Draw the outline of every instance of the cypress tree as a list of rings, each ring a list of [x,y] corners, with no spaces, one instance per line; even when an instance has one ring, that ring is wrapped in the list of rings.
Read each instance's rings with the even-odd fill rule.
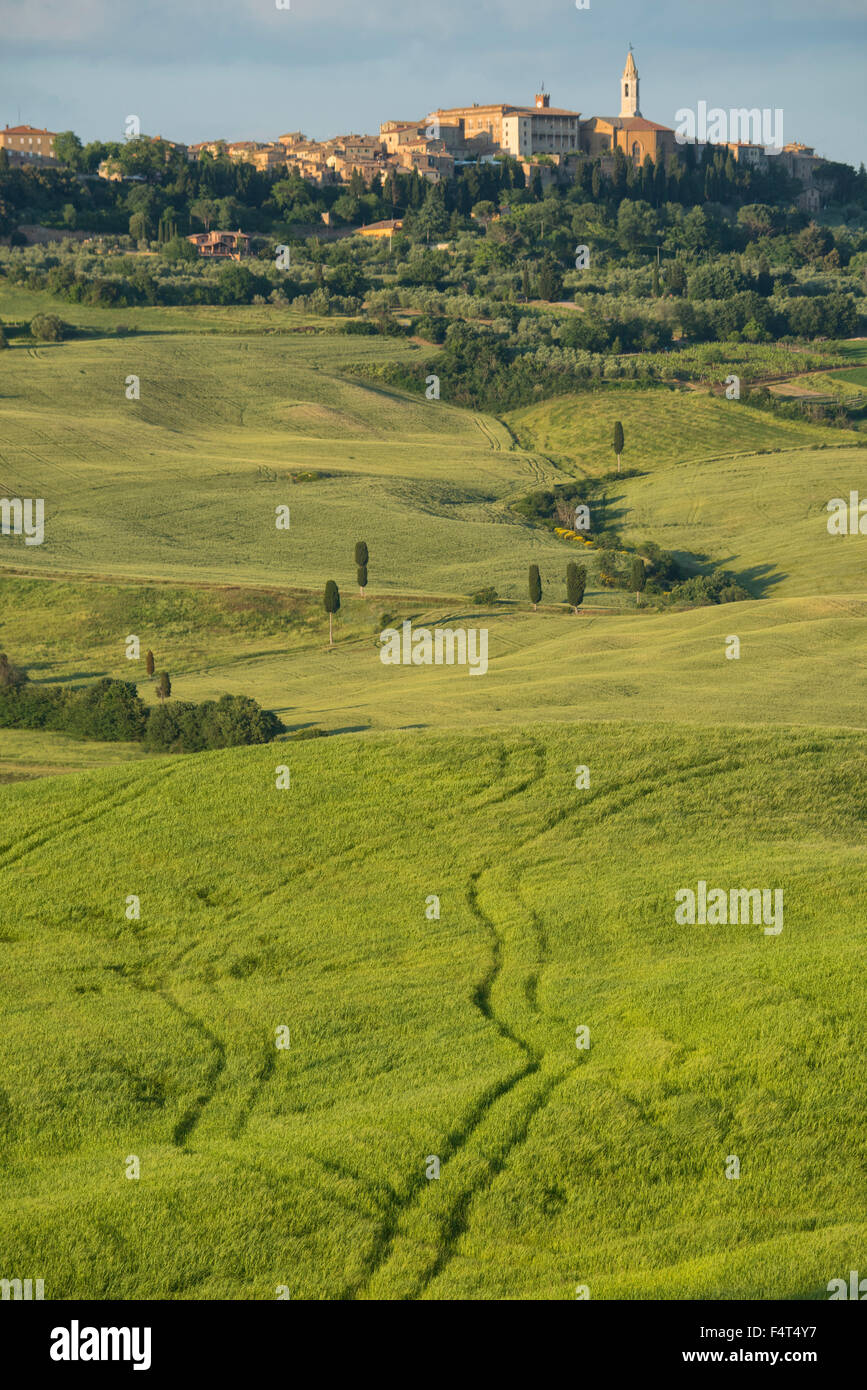
[[[614,425],[613,447],[617,457],[617,469],[619,474],[621,465],[621,457],[624,447],[624,433],[622,423],[618,421]]]
[[[576,616],[583,600],[586,584],[586,568],[573,561],[568,563],[566,573],[567,599]]]
[[[358,541],[355,546],[354,556],[357,569],[357,581],[359,585],[360,595],[363,598],[368,579],[368,573],[367,568],[369,557],[368,547],[365,541]]]
[[[340,598],[338,586],[334,580],[329,580],[326,584],[324,594],[324,607],[329,616],[329,645],[333,647],[333,615],[340,610]]]
[[[156,689],[157,696],[161,701],[170,697],[172,688],[170,678],[168,672],[161,672],[157,680]]]
[[[542,595],[542,584],[538,565],[531,564],[529,568],[529,596],[535,612]]]
[[[148,650],[146,654],[146,673],[148,677],[153,676],[155,669],[155,663],[153,654],[151,650]]]

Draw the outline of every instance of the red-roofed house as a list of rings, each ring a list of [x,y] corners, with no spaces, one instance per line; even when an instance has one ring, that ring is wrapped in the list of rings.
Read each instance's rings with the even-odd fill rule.
[[[193,234],[187,237],[188,241],[197,247],[200,255],[213,258],[229,258],[240,261],[242,254],[248,254],[250,250],[250,236],[241,232],[212,231]]]
[[[7,124],[4,130],[0,130],[0,148],[4,148],[11,154],[23,156],[25,160],[54,160],[54,144],[56,133],[26,125],[20,125],[11,127]]]

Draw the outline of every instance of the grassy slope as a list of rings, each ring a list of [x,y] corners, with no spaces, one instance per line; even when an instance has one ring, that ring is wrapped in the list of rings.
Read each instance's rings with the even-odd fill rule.
[[[17,347],[4,354],[0,479],[6,496],[45,497],[47,538],[41,547],[26,547],[19,538],[3,538],[2,559],[5,566],[127,576],[321,587],[328,576],[351,577],[353,542],[363,535],[371,548],[371,578],[381,590],[417,590],[453,595],[490,583],[501,589],[522,585],[530,560],[559,557],[564,549],[556,540],[518,524],[503,501],[556,471],[509,450],[510,436],[498,425],[454,408],[342,378],[351,364],[411,350],[374,340],[342,337],[202,337],[192,333],[121,340],[104,339],[33,349]],[[141,400],[126,401],[123,382],[130,373],[140,376]],[[275,507],[290,505],[291,531],[275,529]],[[314,482],[290,483],[288,474],[312,470],[326,475]],[[505,545],[502,523],[511,528]]]
[[[864,1076],[858,1043],[866,1023],[858,922],[864,875],[863,766],[860,736],[621,725],[457,737],[341,739],[292,748],[290,790],[274,789],[275,749],[242,750],[5,789],[0,930],[5,1021],[0,1098],[0,1244],[9,1266],[45,1277],[47,1297],[270,1297],[285,1282],[295,1297],[572,1297],[579,1282],[595,1297],[822,1297],[827,1279],[856,1266],[864,1239]],[[674,892],[702,877],[724,886],[783,886],[786,927],[773,939],[754,927],[676,927]],[[575,763],[591,766],[590,792],[574,789]],[[141,895],[141,922],[124,919],[127,894]],[[591,1051],[575,1051],[575,1025],[590,1026]],[[424,1180],[429,1154],[443,1159],[439,1182]],[[741,1157],[740,1180],[724,1180],[727,1155]],[[291,1049],[275,1049],[276,1026],[291,1028]],[[425,899],[440,896],[441,919],[426,920]],[[125,1178],[128,1155],[141,1159],[140,1181]]]
[[[857,543],[839,545],[827,534],[827,501],[856,489],[867,495],[867,450],[856,433],[774,419],[766,413],[696,393],[649,392],[570,398],[506,416],[519,441],[552,455],[563,467],[596,472],[611,465],[607,455],[615,419],[622,419],[627,445],[623,465],[643,470],[644,476],[611,483],[612,517],[626,539],[650,538],[676,553],[702,554],[734,570],[756,594],[807,595],[862,590],[864,570]]]
[[[156,650],[158,669],[170,669],[177,699],[207,699],[223,693],[248,694],[279,713],[290,727],[316,724],[327,729],[394,729],[409,726],[443,730],[535,720],[635,719],[669,721],[864,727],[867,708],[867,597],[856,594],[735,604],[678,613],[633,612],[615,617],[590,611],[576,618],[550,603],[535,614],[521,609],[436,606],[425,600],[389,603],[390,619],[484,627],[489,632],[489,669],[485,677],[472,677],[462,668],[383,667],[378,655],[384,603],[346,598],[337,622],[337,646],[329,652],[326,620],[318,604],[301,597],[228,591],[130,590],[124,587],[7,580],[0,629],[0,645],[13,653],[30,652],[34,678],[81,683],[105,674],[139,681],[145,698],[154,698],[140,662],[126,661],[123,642],[130,631]],[[29,746],[31,764],[55,762],[57,735],[43,752],[43,734],[16,732],[14,754]],[[741,637],[741,659],[725,659],[726,639],[732,634]],[[545,596],[562,595],[562,578],[554,572]],[[0,759],[13,731],[0,731]]]
[[[519,412],[509,421],[529,449],[516,451],[497,422],[343,379],[350,362],[408,349],[342,337],[203,336],[191,331],[4,353],[2,484],[7,495],[47,495],[49,538],[41,549],[4,537],[1,557],[6,566],[175,578],[166,588],[4,580],[0,610],[0,642],[42,679],[83,681],[105,673],[128,679],[142,673],[124,658],[125,637],[135,632],[172,674],[181,699],[248,692],[295,725],[392,728],[412,724],[444,728],[536,718],[600,717],[860,725],[863,721],[863,578],[858,539],[827,536],[825,502],[863,483],[865,450],[851,448],[848,434],[783,421],[694,392],[644,391],[580,396]],[[578,551],[515,522],[507,498],[559,475],[542,450],[577,471],[573,439],[586,441],[583,463],[603,471],[614,416],[625,421],[629,462],[648,473],[610,485],[612,512],[624,533],[725,562],[772,602],[684,614],[573,618],[551,607],[536,616],[503,604],[489,613],[432,598],[493,581],[503,596],[523,600],[527,562],[540,563],[547,606],[563,601],[565,562]],[[490,628],[492,672],[481,682],[454,671],[383,670],[374,643],[386,613],[430,622],[445,618]],[[0,733],[0,768],[5,773],[91,765],[95,756],[56,736]],[[343,588],[339,653],[323,651],[324,620],[316,599],[297,591],[334,575]],[[353,599],[352,544],[363,533],[372,549],[369,601]],[[586,603],[628,611],[630,596],[597,586],[592,552],[580,552],[591,571]],[[132,365],[142,375],[142,402],[125,402],[121,385]],[[723,639],[733,632],[745,641],[741,663],[723,662]],[[289,534],[273,528],[273,507],[285,500],[293,512]],[[314,483],[289,484],[286,474],[308,467],[329,474]],[[188,578],[244,587],[210,591],[176,586]],[[246,311],[220,311],[227,327],[243,327]],[[197,329],[200,316],[189,313],[178,321]]]
[[[285,1282],[295,1297],[571,1297],[580,1282],[596,1297],[821,1296],[828,1278],[855,1266],[863,1241],[863,1078],[853,1062],[864,1023],[854,942],[864,820],[859,730],[863,728],[866,598],[852,543],[824,537],[823,503],[863,478],[863,457],[842,434],[783,423],[691,392],[585,397],[524,413],[521,451],[495,422],[340,379],[349,362],[395,353],[394,345],[332,337],[246,337],[271,311],[87,311],[92,327],[120,320],[162,333],[2,354],[0,492],[47,497],[51,540],[40,551],[3,539],[2,563],[45,575],[3,581],[0,641],[44,680],[135,675],[122,650],[130,631],[155,650],[182,699],[248,692],[295,724],[372,730],[363,736],[124,766],[48,784],[4,787],[0,944],[7,1043],[0,1068],[0,1244],[17,1267],[44,1274],[48,1295],[269,1297]],[[618,485],[621,527],[749,569],[770,600],[687,613],[572,617],[556,609],[569,550],[508,517],[507,498],[559,475],[542,450],[572,471],[605,472],[613,417],[625,421],[629,464],[653,473]],[[491,629],[490,674],[382,667],[374,641],[386,610],[422,622],[446,618]],[[676,929],[672,894],[698,878],[786,888],[786,931],[776,940],[751,929]],[[141,757],[140,750],[2,730],[0,778]],[[434,600],[488,582],[523,600],[527,560],[541,563],[547,607],[480,610]],[[345,591],[336,652],[323,649],[323,616],[303,593],[250,592],[250,583],[316,589],[333,573]],[[50,569],[244,584],[216,590],[47,582]],[[352,599],[351,544],[363,533],[371,547],[371,599]],[[271,530],[275,503],[293,507],[289,537]],[[142,375],[142,402],[122,400],[127,373]],[[332,476],[289,486],[284,474],[310,467]],[[591,1026],[591,1054],[574,1051],[576,1023]],[[577,762],[592,766],[591,792],[573,789]],[[124,919],[126,894],[142,896],[142,922]],[[291,765],[291,791],[273,788],[277,762]],[[730,1152],[743,1160],[739,1183],[721,1177]],[[430,1153],[445,1160],[438,1184],[423,1179]],[[279,1023],[293,1030],[288,1054],[272,1046]],[[443,899],[438,923],[423,916],[429,892]],[[740,662],[723,657],[729,633],[742,637]],[[141,1182],[124,1178],[129,1153],[142,1158]],[[766,722],[827,729],[746,730]]]
[[[38,548],[10,536],[0,542],[0,564],[29,571],[321,588],[329,576],[351,588],[353,541],[363,534],[371,548],[371,587],[379,594],[417,592],[453,597],[492,583],[508,599],[523,598],[530,561],[560,575],[578,550],[517,522],[507,500],[560,475],[556,465],[594,474],[610,469],[613,420],[622,417],[627,439],[626,463],[651,475],[613,484],[613,503],[625,532],[639,528],[678,549],[697,548],[762,580],[761,566],[769,560],[784,593],[849,592],[853,558],[842,550],[829,560],[820,510],[841,485],[865,477],[865,450],[849,448],[858,435],[787,422],[695,392],[621,391],[568,398],[507,417],[524,448],[512,449],[509,433],[491,419],[345,378],[354,362],[412,353],[406,345],[340,336],[257,336],[174,331],[122,340],[107,338],[5,352],[0,412],[0,482],[4,495],[46,498],[46,541]],[[797,579],[765,548],[756,517],[788,547],[793,515],[808,556]],[[141,377],[141,401],[126,401],[122,384],[131,372]],[[275,530],[275,506],[291,506],[291,532]],[[291,483],[287,475],[309,469],[325,475],[313,482]],[[744,526],[757,531],[745,552],[733,544]],[[598,597],[592,552],[580,551],[591,567],[588,598]],[[719,502],[699,510],[696,498],[717,490]],[[603,602],[620,607],[622,596],[608,590]],[[780,450],[757,462],[755,450]]]
[[[858,434],[784,419],[757,409],[702,392],[661,388],[648,390],[606,391],[560,398],[510,412],[504,417],[522,445],[563,460],[574,472],[594,477],[617,466],[611,443],[615,420],[623,423],[625,440],[622,467],[656,473],[680,465],[692,467],[764,451],[825,446],[837,448],[858,441]]]

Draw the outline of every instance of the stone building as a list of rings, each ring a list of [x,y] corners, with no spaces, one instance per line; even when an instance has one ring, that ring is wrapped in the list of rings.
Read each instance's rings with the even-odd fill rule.
[[[20,125],[11,127],[7,124],[0,132],[0,148],[6,149],[9,154],[18,156],[25,162],[54,162],[54,144],[56,133],[26,125]]]

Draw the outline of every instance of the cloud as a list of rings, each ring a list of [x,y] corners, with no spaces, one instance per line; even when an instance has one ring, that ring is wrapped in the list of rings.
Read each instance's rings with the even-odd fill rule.
[[[5,51],[17,60],[61,55],[190,66],[205,62],[233,66],[249,62],[338,66],[349,56],[359,63],[388,51],[399,64],[410,45],[420,76],[429,73],[435,54],[438,65],[469,48],[483,60],[489,46],[558,47],[574,42],[577,61],[586,40],[623,35],[622,43],[661,38],[673,48],[700,40],[707,48],[791,45],[799,41],[799,29],[806,26],[815,40],[833,42],[838,29],[864,17],[864,0],[765,0],[758,11],[754,0],[659,0],[649,7],[646,0],[591,0],[591,10],[576,12],[573,0],[459,0],[289,0],[290,9],[277,9],[276,0],[0,0],[0,27]]]
[[[675,109],[703,98],[716,105],[786,106],[786,124],[805,140],[857,162],[863,155],[860,57],[867,34],[864,0],[593,0],[589,10],[577,11],[573,0],[292,0],[290,10],[278,10],[274,0],[0,0],[0,122],[21,117],[59,129],[73,127],[86,138],[111,138],[128,110],[140,111],[147,127],[188,141],[216,134],[257,137],[298,126],[321,136],[352,128],[376,129],[381,120],[468,101],[529,100],[543,78],[557,101],[589,115],[614,111],[626,44],[633,40],[642,78],[642,105],[651,116],[671,124]]]

